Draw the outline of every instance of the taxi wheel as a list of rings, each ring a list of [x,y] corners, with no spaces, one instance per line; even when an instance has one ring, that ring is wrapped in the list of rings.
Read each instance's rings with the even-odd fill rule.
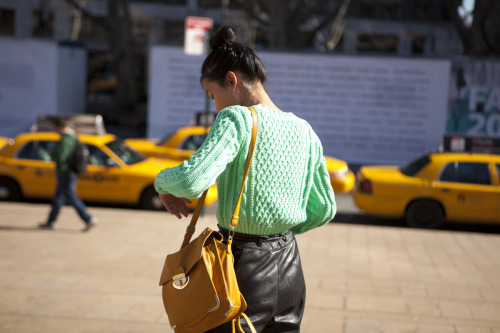
[[[163,204],[160,199],[159,200],[158,194],[154,188],[155,187],[149,186],[151,187],[146,188],[142,194],[140,204],[141,208],[148,210],[164,210],[164,208]]]
[[[407,224],[411,227],[422,228],[437,228],[441,227],[445,220],[444,212],[442,208],[437,202],[429,200],[420,200],[414,202],[407,208],[406,217]]]
[[[0,177],[0,200],[3,201],[19,201],[21,198],[21,191],[18,184],[13,180],[8,178],[4,178]]]

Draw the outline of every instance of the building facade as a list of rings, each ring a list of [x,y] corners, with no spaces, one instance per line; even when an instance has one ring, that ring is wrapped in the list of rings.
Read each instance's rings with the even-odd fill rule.
[[[414,1],[392,0],[352,0],[342,21],[342,37],[333,52],[344,54],[383,54],[401,56],[444,57],[458,54],[462,51],[460,41],[453,25],[446,12],[443,0],[418,0]],[[240,6],[232,5],[230,0],[137,0],[131,2],[131,13],[133,20],[133,33],[137,44],[142,46],[164,44],[181,46],[183,42],[185,16],[199,16],[212,18],[216,27],[225,22],[238,24],[247,32],[249,40],[254,36],[265,36],[257,43],[261,49],[271,48],[267,38],[274,29],[252,22],[251,16]],[[87,18],[80,15],[63,0],[0,0],[0,36],[8,36],[16,38],[42,38],[58,40],[77,40],[84,43],[89,50],[106,49],[105,36],[100,29]],[[91,14],[102,17],[107,16],[107,0],[88,0],[80,1]],[[319,52],[325,51],[319,43],[313,43],[313,50]],[[325,33],[331,26],[326,26]]]

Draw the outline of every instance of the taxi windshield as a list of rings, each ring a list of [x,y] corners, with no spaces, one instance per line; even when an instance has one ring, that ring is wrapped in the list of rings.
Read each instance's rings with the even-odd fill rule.
[[[122,161],[128,165],[134,164],[142,161],[146,158],[142,154],[134,150],[127,146],[124,142],[119,140],[115,140],[106,144],[106,146],[116,154]]]

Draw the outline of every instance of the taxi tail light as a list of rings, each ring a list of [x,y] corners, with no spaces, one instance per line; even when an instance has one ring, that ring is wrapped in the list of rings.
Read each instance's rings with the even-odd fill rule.
[[[368,179],[363,179],[360,183],[359,187],[360,191],[366,193],[370,194],[373,193],[373,186],[372,182]]]

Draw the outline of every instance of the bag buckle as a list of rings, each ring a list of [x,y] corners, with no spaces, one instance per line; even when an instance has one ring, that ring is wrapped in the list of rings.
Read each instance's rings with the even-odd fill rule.
[[[229,227],[228,240],[228,244],[232,244],[232,241],[234,237],[235,231],[235,227],[231,225]]]
[[[188,285],[189,281],[189,277],[188,277],[183,273],[172,276],[174,277],[173,278],[173,286],[174,288],[179,290],[183,289]]]

